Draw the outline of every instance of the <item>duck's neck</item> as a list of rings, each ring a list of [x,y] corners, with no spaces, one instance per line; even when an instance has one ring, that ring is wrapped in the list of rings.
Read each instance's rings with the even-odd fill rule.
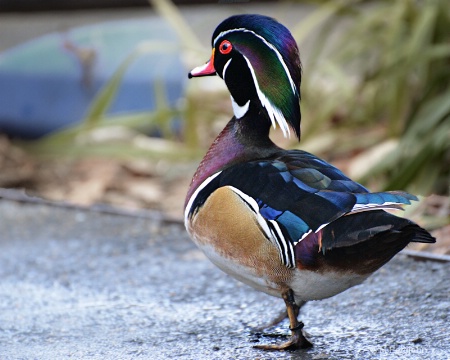
[[[215,173],[235,164],[269,157],[280,150],[269,138],[270,123],[267,120],[267,124],[261,121],[261,114],[254,113],[251,111],[240,120],[233,117],[213,142],[194,175],[185,202],[185,206],[196,189],[209,177]]]

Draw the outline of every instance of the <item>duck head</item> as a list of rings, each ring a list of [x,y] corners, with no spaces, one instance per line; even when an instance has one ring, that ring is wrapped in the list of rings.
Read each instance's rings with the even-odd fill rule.
[[[266,117],[275,128],[278,123],[285,137],[290,136],[290,127],[294,130],[297,137],[300,138],[300,96],[301,66],[298,48],[296,42],[287,28],[272,18],[259,15],[236,15],[224,20],[215,30],[212,39],[212,54],[210,60],[204,65],[195,68],[189,74],[189,78],[202,76],[219,75],[225,82],[230,92],[235,117],[239,119],[244,117],[252,109],[256,109]]]

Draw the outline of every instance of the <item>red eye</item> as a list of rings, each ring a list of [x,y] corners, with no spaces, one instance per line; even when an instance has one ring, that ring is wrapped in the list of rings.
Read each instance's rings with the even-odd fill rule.
[[[223,54],[227,54],[231,52],[232,48],[232,44],[227,40],[223,40],[219,47],[219,51]]]

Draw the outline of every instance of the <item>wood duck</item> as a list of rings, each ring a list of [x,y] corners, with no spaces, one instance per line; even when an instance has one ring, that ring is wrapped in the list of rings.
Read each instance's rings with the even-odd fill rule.
[[[260,345],[256,347],[268,350],[310,347],[310,343],[303,333],[303,323],[298,321],[299,304],[305,301],[328,298],[362,282],[411,242],[431,243],[436,241],[428,232],[409,220],[391,215],[385,209],[398,209],[418,198],[405,192],[395,191],[373,193],[347,177],[338,169],[310,153],[299,150],[283,150],[269,139],[269,128],[279,126],[286,137],[293,131],[300,140],[300,97],[301,65],[297,45],[289,30],[274,19],[259,15],[237,15],[224,20],[216,29],[212,37],[212,55],[207,63],[192,70],[188,78],[218,74],[225,82],[230,93],[234,115],[212,144],[193,177],[185,202],[185,226],[193,240],[212,262],[229,275],[261,291],[284,299],[290,323],[291,337],[282,344]]]

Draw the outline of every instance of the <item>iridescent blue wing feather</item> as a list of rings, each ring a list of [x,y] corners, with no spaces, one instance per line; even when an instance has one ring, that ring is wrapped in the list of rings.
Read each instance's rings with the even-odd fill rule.
[[[415,197],[404,192],[369,193],[367,189],[345,176],[340,170],[309,153],[298,150],[294,151],[284,151],[279,155],[267,159],[237,164],[225,169],[200,191],[190,211],[192,212],[201,205],[214,190],[220,187],[228,186],[237,191],[240,196],[246,195],[245,200],[255,202],[259,209],[259,214],[270,224],[277,223],[282,235],[276,234],[278,238],[286,239],[294,246],[309,234],[314,233],[323,228],[330,223],[346,215],[363,211],[394,207],[398,208],[403,204],[409,204]]]

